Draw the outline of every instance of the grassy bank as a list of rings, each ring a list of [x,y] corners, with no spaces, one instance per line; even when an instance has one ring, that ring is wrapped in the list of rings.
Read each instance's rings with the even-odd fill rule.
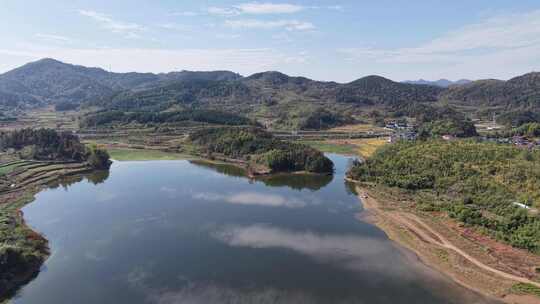
[[[173,160],[192,159],[196,157],[186,154],[177,153],[171,152],[166,152],[158,150],[140,149],[129,149],[114,148],[110,149],[107,149],[112,159],[119,161],[133,161],[156,160]]]
[[[357,146],[345,144],[340,144],[328,141],[301,141],[301,143],[305,144],[322,152],[349,155],[356,155],[357,152],[356,147]]]
[[[387,138],[363,138],[361,139],[335,140],[315,141],[302,141],[302,143],[310,146],[323,152],[328,153],[332,153],[348,155],[357,155],[366,158],[370,157],[377,149],[387,143]]]

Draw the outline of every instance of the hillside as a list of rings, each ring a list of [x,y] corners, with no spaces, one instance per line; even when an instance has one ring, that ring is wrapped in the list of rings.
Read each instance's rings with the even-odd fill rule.
[[[308,120],[309,129],[314,126],[309,117],[315,117],[324,109],[335,123],[324,124],[324,128],[352,122],[351,117],[369,118],[374,109],[386,116],[405,116],[411,107],[444,104],[461,108],[469,114],[492,118],[491,113],[499,114],[513,110],[529,110],[535,112],[540,109],[540,73],[529,73],[507,81],[495,80],[463,81],[444,89],[449,81],[400,83],[375,75],[364,77],[348,83],[318,81],[302,77],[295,77],[274,71],[257,73],[247,77],[228,71],[195,72],[189,71],[172,72],[163,74],[141,73],[112,73],[99,68],[91,68],[63,63],[52,59],[42,59],[0,75],[0,108],[7,110],[17,108],[30,108],[52,104],[59,105],[58,109],[75,109],[79,104],[83,107],[96,106],[106,109],[128,111],[158,111],[192,109],[210,109],[246,115],[262,122],[289,129],[302,128]]]
[[[115,92],[127,90],[140,90],[160,86],[169,82],[188,80],[237,80],[240,76],[234,73],[226,71],[202,72],[194,72],[186,71],[163,74],[141,73],[112,73],[99,68],[91,68],[68,64],[52,59],[43,59],[25,65],[0,75],[0,105],[9,106],[36,106],[62,102],[70,102],[78,104],[91,101],[95,102],[111,96]]]
[[[191,103],[195,100],[201,104],[210,104],[226,102],[243,103],[269,103],[293,101],[320,102],[326,103],[339,102],[361,104],[393,104],[397,102],[420,101],[435,101],[440,88],[399,83],[377,76],[368,76],[347,84],[316,81],[302,77],[293,77],[277,72],[264,72],[245,77],[228,71],[196,72],[185,71],[162,74],[140,73],[111,73],[99,68],[91,68],[63,63],[52,59],[42,59],[0,75],[0,102],[4,105],[41,105],[60,102],[85,103],[100,104],[105,105],[110,102],[113,106],[125,104],[124,100],[141,100],[153,104],[172,101],[178,103]]]
[[[400,83],[378,76],[368,76],[338,87],[335,93],[335,102],[341,102],[371,105],[375,104],[392,105],[396,105],[406,103],[431,102],[435,102],[442,89],[437,87],[425,85],[419,85]]]
[[[387,146],[381,149],[365,162],[355,164],[348,174],[349,177],[364,182],[373,182],[390,187],[399,188],[415,195],[418,209],[426,211],[445,211],[451,216],[468,225],[479,227],[485,232],[516,247],[527,249],[534,252],[540,252],[540,219],[535,212],[528,212],[527,208],[520,207],[515,203],[536,207],[540,206],[539,151],[527,151],[508,145],[501,145],[468,141],[419,141],[415,143],[403,142]]]
[[[181,81],[154,89],[137,92],[126,91],[100,103],[99,106],[121,109],[139,109],[159,105],[164,108],[174,105],[213,107],[228,108],[247,113],[259,110],[263,106],[278,108],[293,104],[297,106],[303,103],[335,106],[341,104],[342,108],[351,105],[368,105],[389,106],[409,102],[435,102],[441,89],[436,87],[419,85],[402,84],[377,76],[368,76],[347,84],[340,84],[332,82],[320,82],[301,77],[293,77],[277,72],[265,72],[232,81],[217,81],[209,80]]]
[[[441,100],[452,102],[459,102],[469,105],[482,106],[501,107],[515,109],[519,108],[540,109],[540,73],[532,72],[506,81],[496,80],[481,80],[472,82],[464,85],[452,87],[443,92],[440,96]]]

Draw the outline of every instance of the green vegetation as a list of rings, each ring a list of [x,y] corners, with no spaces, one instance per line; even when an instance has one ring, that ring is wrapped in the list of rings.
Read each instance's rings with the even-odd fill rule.
[[[0,150],[6,151],[11,149],[15,151],[20,158],[27,159],[44,160],[61,161],[88,162],[93,168],[100,169],[108,168],[110,164],[108,152],[99,149],[95,146],[87,147],[79,141],[78,137],[68,132],[59,133],[51,129],[38,129],[36,130],[28,128],[9,132],[4,132],[0,133]]]
[[[320,152],[305,145],[286,142],[274,138],[271,134],[256,128],[210,128],[194,132],[190,135],[190,139],[201,154],[205,155],[209,158],[214,158],[213,154],[221,154],[227,157],[247,161],[253,165],[261,165],[267,167],[273,172],[281,172],[306,171],[316,173],[333,173],[333,163]]]
[[[20,284],[26,282],[38,273],[39,267],[48,254],[47,242],[39,235],[23,224],[22,218],[17,214],[17,210],[33,199],[31,195],[19,198],[16,202],[9,204],[0,204],[0,287],[0,301],[9,297],[16,289]]]
[[[507,81],[495,80],[492,79],[475,81],[464,85],[451,87],[444,91],[438,99],[450,102],[457,102],[475,106],[478,110],[487,107],[494,107],[503,108],[507,111],[513,109],[539,109],[538,101],[540,96],[540,73],[536,72],[532,72],[521,76],[516,77]]]
[[[110,158],[110,157],[107,151],[99,148],[98,149],[97,145],[90,145],[87,147],[86,160],[87,162],[92,168],[100,170],[108,169],[109,168],[111,163]]]
[[[303,110],[298,113],[284,113],[277,122],[278,125],[285,125],[289,124],[291,128],[305,130],[323,130],[354,123],[355,121],[352,117],[341,113],[334,112],[321,108],[317,108],[313,109]]]
[[[531,206],[540,206],[540,151],[523,150],[509,145],[501,145],[468,141],[445,142],[441,141],[421,141],[415,143],[403,142],[383,147],[363,163],[356,163],[347,174],[350,178],[365,182],[373,182],[402,189],[415,195],[419,208],[425,211],[444,210],[452,217],[468,225],[478,227],[487,233],[516,247],[527,249],[534,252],[540,252],[540,219],[537,214],[516,206],[514,201]]]
[[[112,159],[120,161],[131,161],[154,160],[171,160],[188,159],[191,157],[184,154],[168,152],[161,151],[157,150],[141,149],[107,149]]]
[[[497,117],[497,122],[504,125],[511,127],[512,126],[519,127],[524,124],[537,122],[540,122],[540,114],[527,110],[519,110],[515,111],[512,111],[502,114]]]
[[[538,297],[540,297],[540,288],[528,283],[518,283],[514,285],[513,285],[511,289],[512,292],[520,294],[529,294],[534,295]]]
[[[208,110],[184,110],[182,111],[156,112],[134,112],[112,111],[102,111],[85,115],[81,123],[81,127],[95,127],[115,123],[125,124],[134,122],[142,124],[153,123],[168,123],[188,121],[192,121],[206,123],[228,125],[250,125],[255,123],[245,117],[225,112]]]
[[[418,126],[418,130],[419,136],[424,138],[431,137],[438,137],[444,135],[450,135],[458,137],[470,137],[478,135],[475,127],[472,121],[466,118],[462,113],[458,112],[452,108],[448,107],[437,108],[433,107],[422,107],[423,110],[416,113],[416,122]]]
[[[7,174],[8,174],[21,165],[25,163],[24,162],[18,161],[9,163],[5,164],[2,164],[0,167],[0,176]]]
[[[80,107],[79,106],[78,104],[66,101],[65,101],[55,104],[55,111],[61,112],[66,111],[76,110]]]
[[[356,154],[356,146],[352,145],[337,144],[337,143],[325,141],[302,141],[301,143],[309,146],[323,152],[328,153],[343,154],[348,155],[352,155]]]
[[[534,138],[532,137],[540,137],[540,123],[534,123],[527,123],[520,126],[511,130],[509,135],[512,136],[517,135],[522,136]]]

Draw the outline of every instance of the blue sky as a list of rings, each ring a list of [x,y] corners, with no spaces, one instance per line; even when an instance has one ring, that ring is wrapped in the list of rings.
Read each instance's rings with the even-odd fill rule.
[[[58,0],[54,1],[21,0],[0,0],[0,73],[28,62],[48,56],[70,63],[101,67],[113,71],[165,72],[175,70],[231,70],[245,75],[268,70],[278,70],[291,75],[300,75],[320,80],[349,81],[371,74],[381,75],[395,80],[448,78],[453,79],[508,78],[540,69],[540,0],[450,0],[388,0],[252,1],[248,0],[226,1],[121,0],[109,1]]]

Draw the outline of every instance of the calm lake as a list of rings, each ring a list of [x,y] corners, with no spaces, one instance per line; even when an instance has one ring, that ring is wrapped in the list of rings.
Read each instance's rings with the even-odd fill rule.
[[[343,303],[493,303],[453,283],[416,262],[387,238],[379,228],[354,218],[357,213],[362,212],[361,205],[342,178],[350,159],[342,156],[330,155],[336,166],[335,177],[296,176],[280,176],[262,181],[253,181],[242,176],[240,170],[224,166],[215,167],[182,161],[114,162],[109,174],[100,174],[66,182],[39,193],[35,201],[23,209],[27,223],[49,239],[52,254],[36,279],[26,286],[12,302],[21,304],[104,303]]]

